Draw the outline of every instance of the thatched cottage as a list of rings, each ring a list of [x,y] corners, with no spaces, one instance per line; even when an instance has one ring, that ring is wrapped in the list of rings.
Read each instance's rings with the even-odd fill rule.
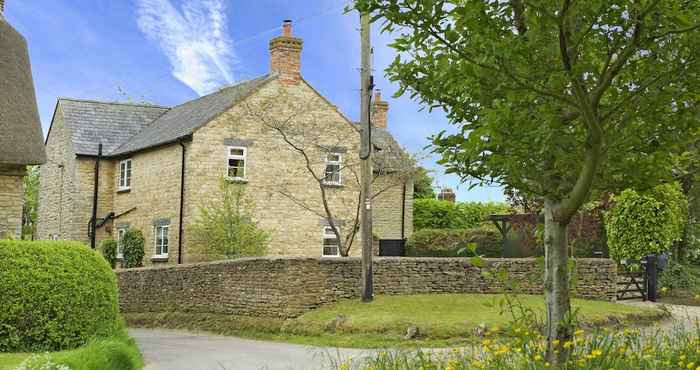
[[[40,208],[37,234],[42,238],[71,239],[89,242],[93,234],[97,243],[106,238],[118,239],[127,228],[140,228],[146,239],[146,263],[178,263],[196,261],[202,258],[194,247],[190,228],[198,219],[202,207],[219,195],[221,180],[241,185],[251,202],[253,220],[270,235],[268,255],[338,256],[341,243],[329,229],[323,200],[333,212],[332,220],[347,236],[354,230],[359,204],[359,126],[351,121],[309,84],[301,75],[302,40],[291,35],[291,24],[285,22],[283,35],[270,40],[270,73],[220,90],[174,107],[166,107],[144,104],[103,102],[59,97],[46,142],[49,162],[41,167]],[[374,146],[374,234],[380,245],[408,238],[412,229],[412,178],[406,175],[411,166],[406,154],[387,130],[388,104],[375,94],[372,135]],[[350,254],[358,255],[360,250],[358,233]],[[94,220],[95,234],[90,233]]]
[[[23,177],[26,172],[26,166],[44,163],[46,159],[43,143],[43,137],[36,104],[36,100],[26,40],[4,19],[4,1],[0,0],[0,239],[7,237],[19,238],[21,233],[23,198]]]

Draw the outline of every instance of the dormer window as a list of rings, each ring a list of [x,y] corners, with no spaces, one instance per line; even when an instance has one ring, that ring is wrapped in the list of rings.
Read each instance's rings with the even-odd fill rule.
[[[232,146],[228,148],[228,157],[227,178],[231,180],[241,181],[245,181],[246,171],[246,165],[247,147],[238,147]]]
[[[118,190],[120,191],[129,190],[131,183],[132,161],[131,159],[120,161],[119,166],[119,177]]]
[[[325,169],[324,184],[329,185],[342,185],[341,171],[342,159],[342,154],[334,152],[329,152],[326,156],[325,165]]]

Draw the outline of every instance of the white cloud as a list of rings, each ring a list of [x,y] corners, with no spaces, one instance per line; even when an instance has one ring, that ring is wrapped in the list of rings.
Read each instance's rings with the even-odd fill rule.
[[[138,0],[138,26],[147,37],[158,44],[171,63],[173,76],[191,88],[201,96],[214,90],[222,85],[232,83],[234,79],[232,67],[237,62],[232,42],[227,35],[226,16],[224,6],[221,0],[187,0],[179,10],[168,0]]]

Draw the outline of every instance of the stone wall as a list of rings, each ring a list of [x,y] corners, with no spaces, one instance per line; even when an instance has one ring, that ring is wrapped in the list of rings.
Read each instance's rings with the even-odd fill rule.
[[[16,238],[20,238],[21,234],[22,213],[23,203],[23,184],[24,166],[7,166],[7,168],[0,166],[0,239],[8,237]]]
[[[122,270],[117,272],[120,294],[120,307],[123,312],[148,312],[171,311],[236,314],[253,316],[296,317],[313,308],[342,299],[359,297],[360,258],[325,258],[277,257],[273,258],[250,258],[219,262]],[[384,257],[375,259],[375,294],[468,293],[495,293],[500,291],[501,285],[485,277],[480,269],[470,264],[467,258],[414,258]],[[576,297],[614,301],[616,289],[616,265],[609,259],[577,259]],[[542,267],[535,259],[486,259],[483,269],[491,270],[505,269],[513,280],[519,281],[525,293],[541,293]]]

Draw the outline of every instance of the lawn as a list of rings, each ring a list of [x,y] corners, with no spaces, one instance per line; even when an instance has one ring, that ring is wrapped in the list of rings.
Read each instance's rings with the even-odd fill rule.
[[[67,365],[72,370],[91,370],[95,369],[114,370],[139,370],[142,366],[142,360],[141,355],[134,341],[125,333],[118,333],[112,337],[91,342],[84,346],[76,349],[57,352],[48,353],[53,363]],[[31,356],[31,353],[0,353],[0,370],[8,370],[13,369],[19,365],[24,360]],[[42,358],[47,354],[39,353],[40,354],[36,354]]]
[[[473,341],[476,327],[483,324],[492,329],[507,325],[511,318],[510,314],[501,314],[497,302],[503,295],[465,294],[445,294],[440,295],[379,296],[372,303],[363,303],[358,300],[348,300],[325,306],[309,312],[295,319],[281,320],[223,315],[186,313],[124,314],[127,323],[132,326],[153,327],[208,331],[221,334],[335,347],[377,348],[391,346],[427,346],[438,347],[464,344]],[[575,299],[572,303],[579,313],[579,319],[586,325],[602,325],[614,323],[634,323],[647,322],[663,317],[660,310],[640,308],[607,302],[581,300]],[[544,312],[544,302],[542,296],[530,296],[522,295],[520,299],[524,307],[531,308],[542,316]],[[410,326],[418,327],[422,335],[415,339],[405,339],[404,335]]]

